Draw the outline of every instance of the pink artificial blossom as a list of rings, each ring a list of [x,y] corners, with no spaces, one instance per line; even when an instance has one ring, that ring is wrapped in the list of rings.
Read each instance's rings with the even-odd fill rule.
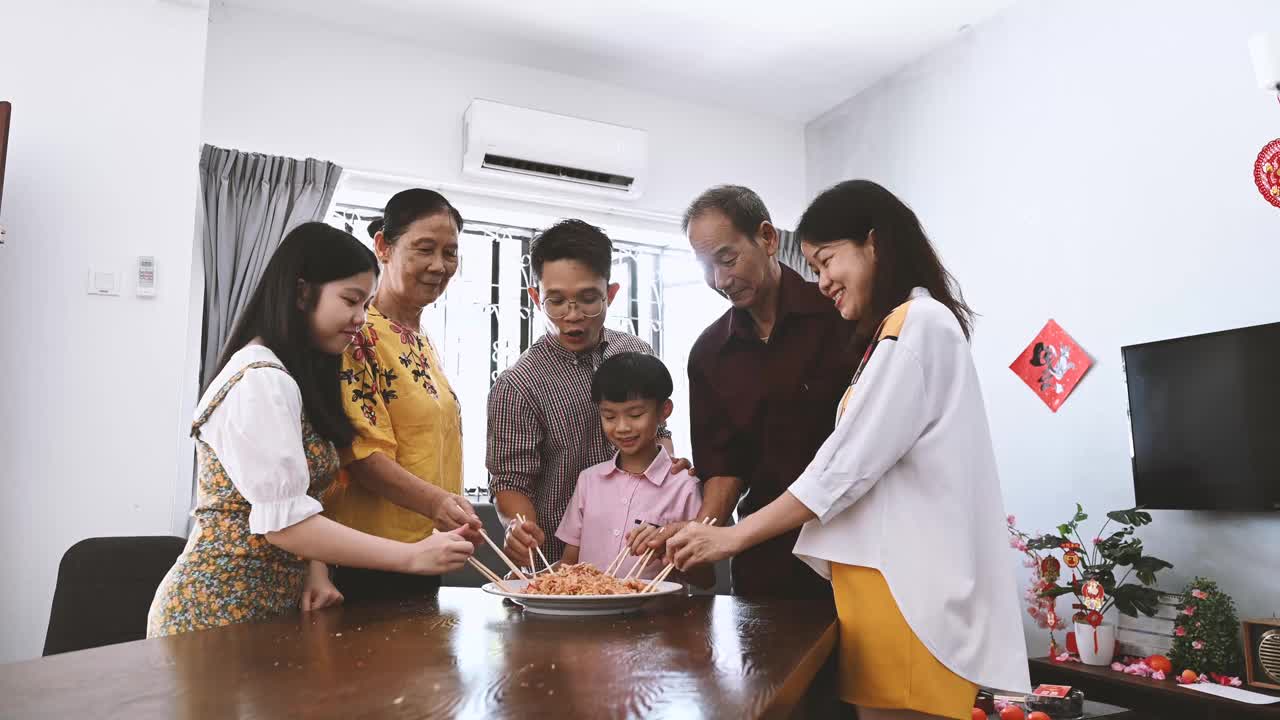
[[[1016,524],[1016,519],[1015,515],[1011,514],[1006,517],[1008,527],[1009,526],[1012,527]]]
[[[1186,631],[1185,627],[1179,626],[1175,628],[1175,635],[1181,637],[1186,636]]]
[[[1190,594],[1197,599],[1201,599],[1202,600],[1207,598],[1208,594],[1201,590],[1197,589],[1193,589]]]
[[[1151,674],[1151,679],[1161,681],[1166,680],[1166,676],[1164,672],[1160,670],[1156,670]]]
[[[1103,539],[1100,537],[1095,537],[1092,541],[1094,545],[1098,545],[1102,543]]]
[[[1194,616],[1195,612],[1195,605],[1187,605],[1182,612],[1185,615],[1190,616]]]
[[[1202,650],[1205,646],[1202,640],[1195,640],[1192,644],[1193,648],[1197,650]]]

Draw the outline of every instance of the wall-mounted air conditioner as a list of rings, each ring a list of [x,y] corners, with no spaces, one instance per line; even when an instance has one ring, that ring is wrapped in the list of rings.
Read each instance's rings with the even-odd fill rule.
[[[642,194],[647,169],[648,135],[646,131],[477,99],[470,104],[464,116],[463,174],[486,179],[503,179],[538,186],[546,190],[632,200]]]

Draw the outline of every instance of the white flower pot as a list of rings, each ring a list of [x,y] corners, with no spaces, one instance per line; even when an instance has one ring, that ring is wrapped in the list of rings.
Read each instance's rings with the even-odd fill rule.
[[[1112,623],[1104,623],[1096,628],[1086,623],[1077,623],[1074,626],[1077,647],[1082,663],[1095,666],[1109,666],[1112,662],[1114,657],[1116,640],[1116,625]]]

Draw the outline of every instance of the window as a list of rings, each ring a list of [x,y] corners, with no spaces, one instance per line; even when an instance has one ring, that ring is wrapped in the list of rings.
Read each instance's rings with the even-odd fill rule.
[[[529,246],[538,229],[490,223],[468,217],[459,242],[459,267],[442,299],[423,313],[423,328],[437,348],[451,384],[461,401],[463,421],[464,485],[468,493],[487,500],[488,476],[485,468],[486,400],[493,381],[549,326],[526,294],[530,283]],[[675,412],[668,424],[675,438],[677,454],[689,457],[686,356],[701,331],[727,308],[727,302],[704,285],[700,269],[688,250],[614,238],[613,280],[621,286],[609,310],[606,326],[644,338],[667,365],[675,382]],[[367,223],[381,214],[379,210],[337,201],[328,221],[367,241]]]

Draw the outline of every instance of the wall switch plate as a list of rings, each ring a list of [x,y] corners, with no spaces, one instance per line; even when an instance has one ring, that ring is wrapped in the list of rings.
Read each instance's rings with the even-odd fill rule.
[[[120,274],[114,271],[90,268],[88,275],[88,294],[103,296],[118,296],[120,292]]]
[[[156,265],[154,256],[139,256],[137,262],[136,295],[140,297],[154,297],[156,293]]]

